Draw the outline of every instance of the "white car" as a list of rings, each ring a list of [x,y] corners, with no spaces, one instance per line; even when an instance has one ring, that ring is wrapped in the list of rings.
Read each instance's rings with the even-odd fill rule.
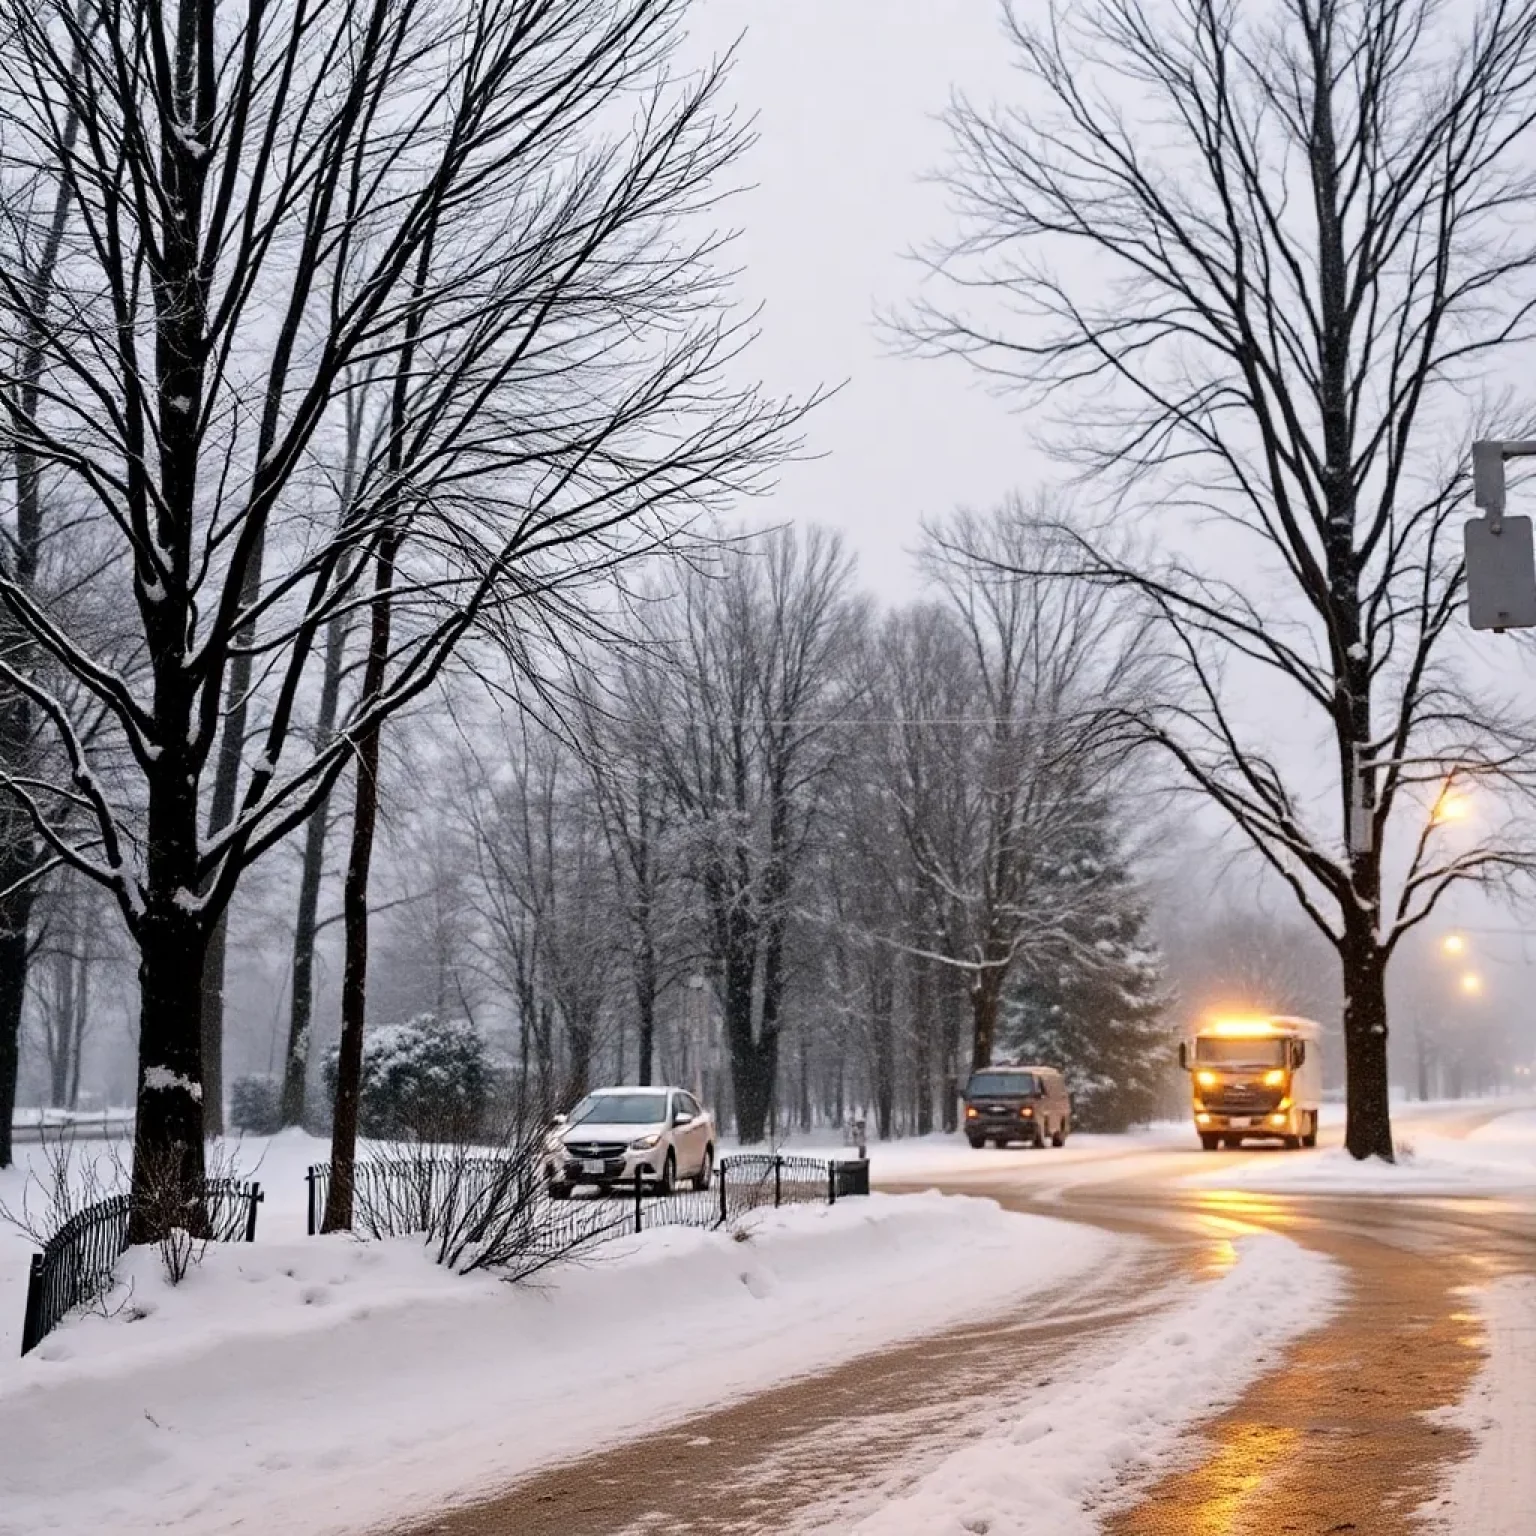
[[[567,1116],[558,1117],[545,1143],[545,1177],[550,1198],[564,1199],[578,1184],[606,1189],[621,1183],[651,1183],[658,1193],[671,1193],[681,1179],[689,1179],[696,1190],[708,1189],[714,1172],[716,1132],[713,1117],[686,1091],[673,1087],[615,1087],[595,1090],[580,1101]]]

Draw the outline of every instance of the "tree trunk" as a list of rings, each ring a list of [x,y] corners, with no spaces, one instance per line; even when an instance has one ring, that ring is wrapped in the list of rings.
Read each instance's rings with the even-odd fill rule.
[[[328,797],[317,806],[307,826],[296,919],[292,965],[290,1020],[284,1066],[280,1121],[284,1127],[300,1126],[304,1120],[312,1036],[313,974],[318,925],[318,907],[323,878],[324,848],[328,827]]]
[[[78,1108],[83,1061],[83,1049],[88,1023],[90,968],[91,959],[88,948],[80,957],[75,992],[75,1011],[71,1031],[71,1071],[68,1092],[67,1107],[72,1110]]]
[[[1376,1156],[1388,1161],[1394,1161],[1388,1086],[1387,1045],[1388,1038],[1385,981],[1385,958],[1376,946],[1364,940],[1346,944],[1343,954],[1345,1005],[1344,1020],[1347,1117],[1345,1147],[1357,1160]]]
[[[201,1071],[200,992],[205,937],[198,918],[171,901],[150,908],[139,921],[141,997],[132,1198],[128,1238],[131,1245],[155,1242],[174,1226],[197,1232],[207,1223],[203,1207],[204,1141]],[[195,820],[187,829],[195,840]]]
[[[977,972],[970,991],[973,1029],[971,1071],[976,1071],[991,1065],[995,1046],[1002,988],[1005,974],[1002,968],[988,965]]]
[[[570,1102],[574,1103],[589,1092],[591,1085],[591,1068],[595,1030],[590,1020],[570,1024],[567,1031],[570,1053],[566,1095]]]
[[[893,1017],[893,982],[888,970],[883,967],[871,977],[870,988],[873,1082],[878,1138],[883,1141],[889,1140],[893,1132],[894,1105],[895,1097]]]
[[[28,973],[28,953],[32,889],[29,885],[13,892],[10,897],[0,902],[0,1168],[9,1167],[13,1159],[13,1123],[19,1079],[20,1036]],[[0,861],[1,879],[12,861]]]
[[[960,973],[948,969],[943,990],[940,1090],[942,1094],[941,1125],[944,1132],[952,1133],[958,1129],[959,1120],[956,1075],[959,1051],[961,1013],[965,1005],[963,981]]]
[[[734,1043],[731,1053],[731,1072],[738,1136],[743,1144],[761,1143],[767,1136],[777,1070],[777,1039],[770,1037],[758,1042],[749,1041]]]
[[[318,803],[307,826],[294,938],[290,1023],[284,1069],[282,1125],[300,1126],[304,1116],[312,1038],[314,960],[318,930],[318,906],[323,883],[325,843],[329,827],[330,795]],[[328,625],[322,687],[316,722],[316,742],[325,743],[334,733],[338,710],[346,631],[344,619],[338,615]]]
[[[209,1138],[223,1135],[223,1071],[224,985],[226,964],[228,911],[221,914],[210,937],[205,955],[200,991],[200,1036],[204,1090],[204,1115],[205,1133]],[[210,825],[210,834],[219,831],[222,827]]]
[[[376,723],[364,731],[358,741],[353,824],[343,895],[345,950],[342,991],[342,1024],[333,1115],[330,1177],[321,1231],[350,1230],[354,1213],[354,1177],[365,1020],[368,953],[367,891],[377,822],[380,730]],[[362,695],[364,705],[382,692],[388,658],[392,614],[391,597],[399,538],[392,530],[381,541],[371,608],[370,636]]]
[[[797,1114],[799,1129],[804,1132],[809,1132],[814,1124],[811,1097],[811,1076],[810,1067],[811,1057],[809,1033],[803,1024],[797,1029],[799,1068]]]
[[[654,950],[648,943],[643,951],[636,979],[636,992],[638,1023],[638,1044],[637,1081],[642,1086],[652,1085],[655,1042],[656,1005],[656,964]],[[702,1033],[699,1045],[702,1051]]]
[[[928,961],[917,959],[913,965],[913,1091],[916,1135],[928,1135],[933,1129],[932,1049],[934,1030],[932,978]]]
[[[50,1104],[56,1108],[65,1107],[70,1073],[70,1057],[74,1026],[75,1004],[75,960],[73,954],[65,953],[59,956],[59,984],[56,997],[55,1026],[51,1032],[50,1071]]]

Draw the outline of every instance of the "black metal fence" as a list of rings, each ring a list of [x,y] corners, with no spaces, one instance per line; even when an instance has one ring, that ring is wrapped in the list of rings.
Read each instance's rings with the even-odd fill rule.
[[[445,1158],[419,1157],[358,1160],[353,1167],[353,1230],[378,1238],[428,1231],[450,1201],[463,1205],[479,1202],[496,1193],[508,1178],[507,1160],[495,1157],[463,1158],[451,1156]],[[307,1170],[307,1228],[310,1236],[319,1232],[330,1187],[330,1164],[317,1164]],[[533,1168],[518,1171],[528,1180],[534,1176]]]
[[[459,1213],[479,1203],[499,1202],[527,1216],[526,1251],[531,1259],[572,1252],[599,1239],[664,1226],[717,1227],[757,1209],[807,1203],[834,1203],[841,1198],[869,1194],[869,1160],[827,1160],[769,1154],[735,1154],[719,1160],[714,1189],[661,1192],[642,1182],[621,1189],[621,1198],[544,1199],[539,1168],[530,1161],[510,1173],[506,1159],[415,1158],[363,1160],[355,1164],[353,1230],[378,1238],[434,1232],[460,1219]],[[308,1231],[319,1232],[330,1179],[329,1164],[308,1168]]]
[[[126,1248],[131,1204],[128,1193],[112,1195],[74,1214],[31,1260],[20,1353],[28,1354],[70,1311],[98,1297],[111,1287],[115,1264]],[[264,1198],[258,1183],[226,1179],[207,1180],[202,1203],[208,1227],[197,1235],[211,1241],[255,1241],[257,1209]]]

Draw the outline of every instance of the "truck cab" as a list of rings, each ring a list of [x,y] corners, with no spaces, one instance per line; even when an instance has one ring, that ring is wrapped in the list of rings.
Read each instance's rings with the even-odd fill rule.
[[[1252,1018],[1217,1018],[1200,1025],[1179,1048],[1180,1065],[1191,1073],[1194,1124],[1204,1150],[1240,1145],[1247,1140],[1279,1140],[1287,1149],[1316,1146],[1322,1087],[1320,1024],[1307,1019],[1284,1016],[1263,1016]]]

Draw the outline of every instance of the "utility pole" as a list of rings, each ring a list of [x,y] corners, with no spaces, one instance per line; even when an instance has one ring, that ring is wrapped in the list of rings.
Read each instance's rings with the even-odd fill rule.
[[[1499,634],[1509,629],[1536,627],[1536,558],[1533,554],[1532,519],[1528,516],[1505,516],[1505,462],[1512,457],[1536,457],[1536,440],[1482,440],[1472,444],[1474,502],[1486,515],[1467,521],[1464,531],[1469,623],[1475,629],[1490,629]]]

